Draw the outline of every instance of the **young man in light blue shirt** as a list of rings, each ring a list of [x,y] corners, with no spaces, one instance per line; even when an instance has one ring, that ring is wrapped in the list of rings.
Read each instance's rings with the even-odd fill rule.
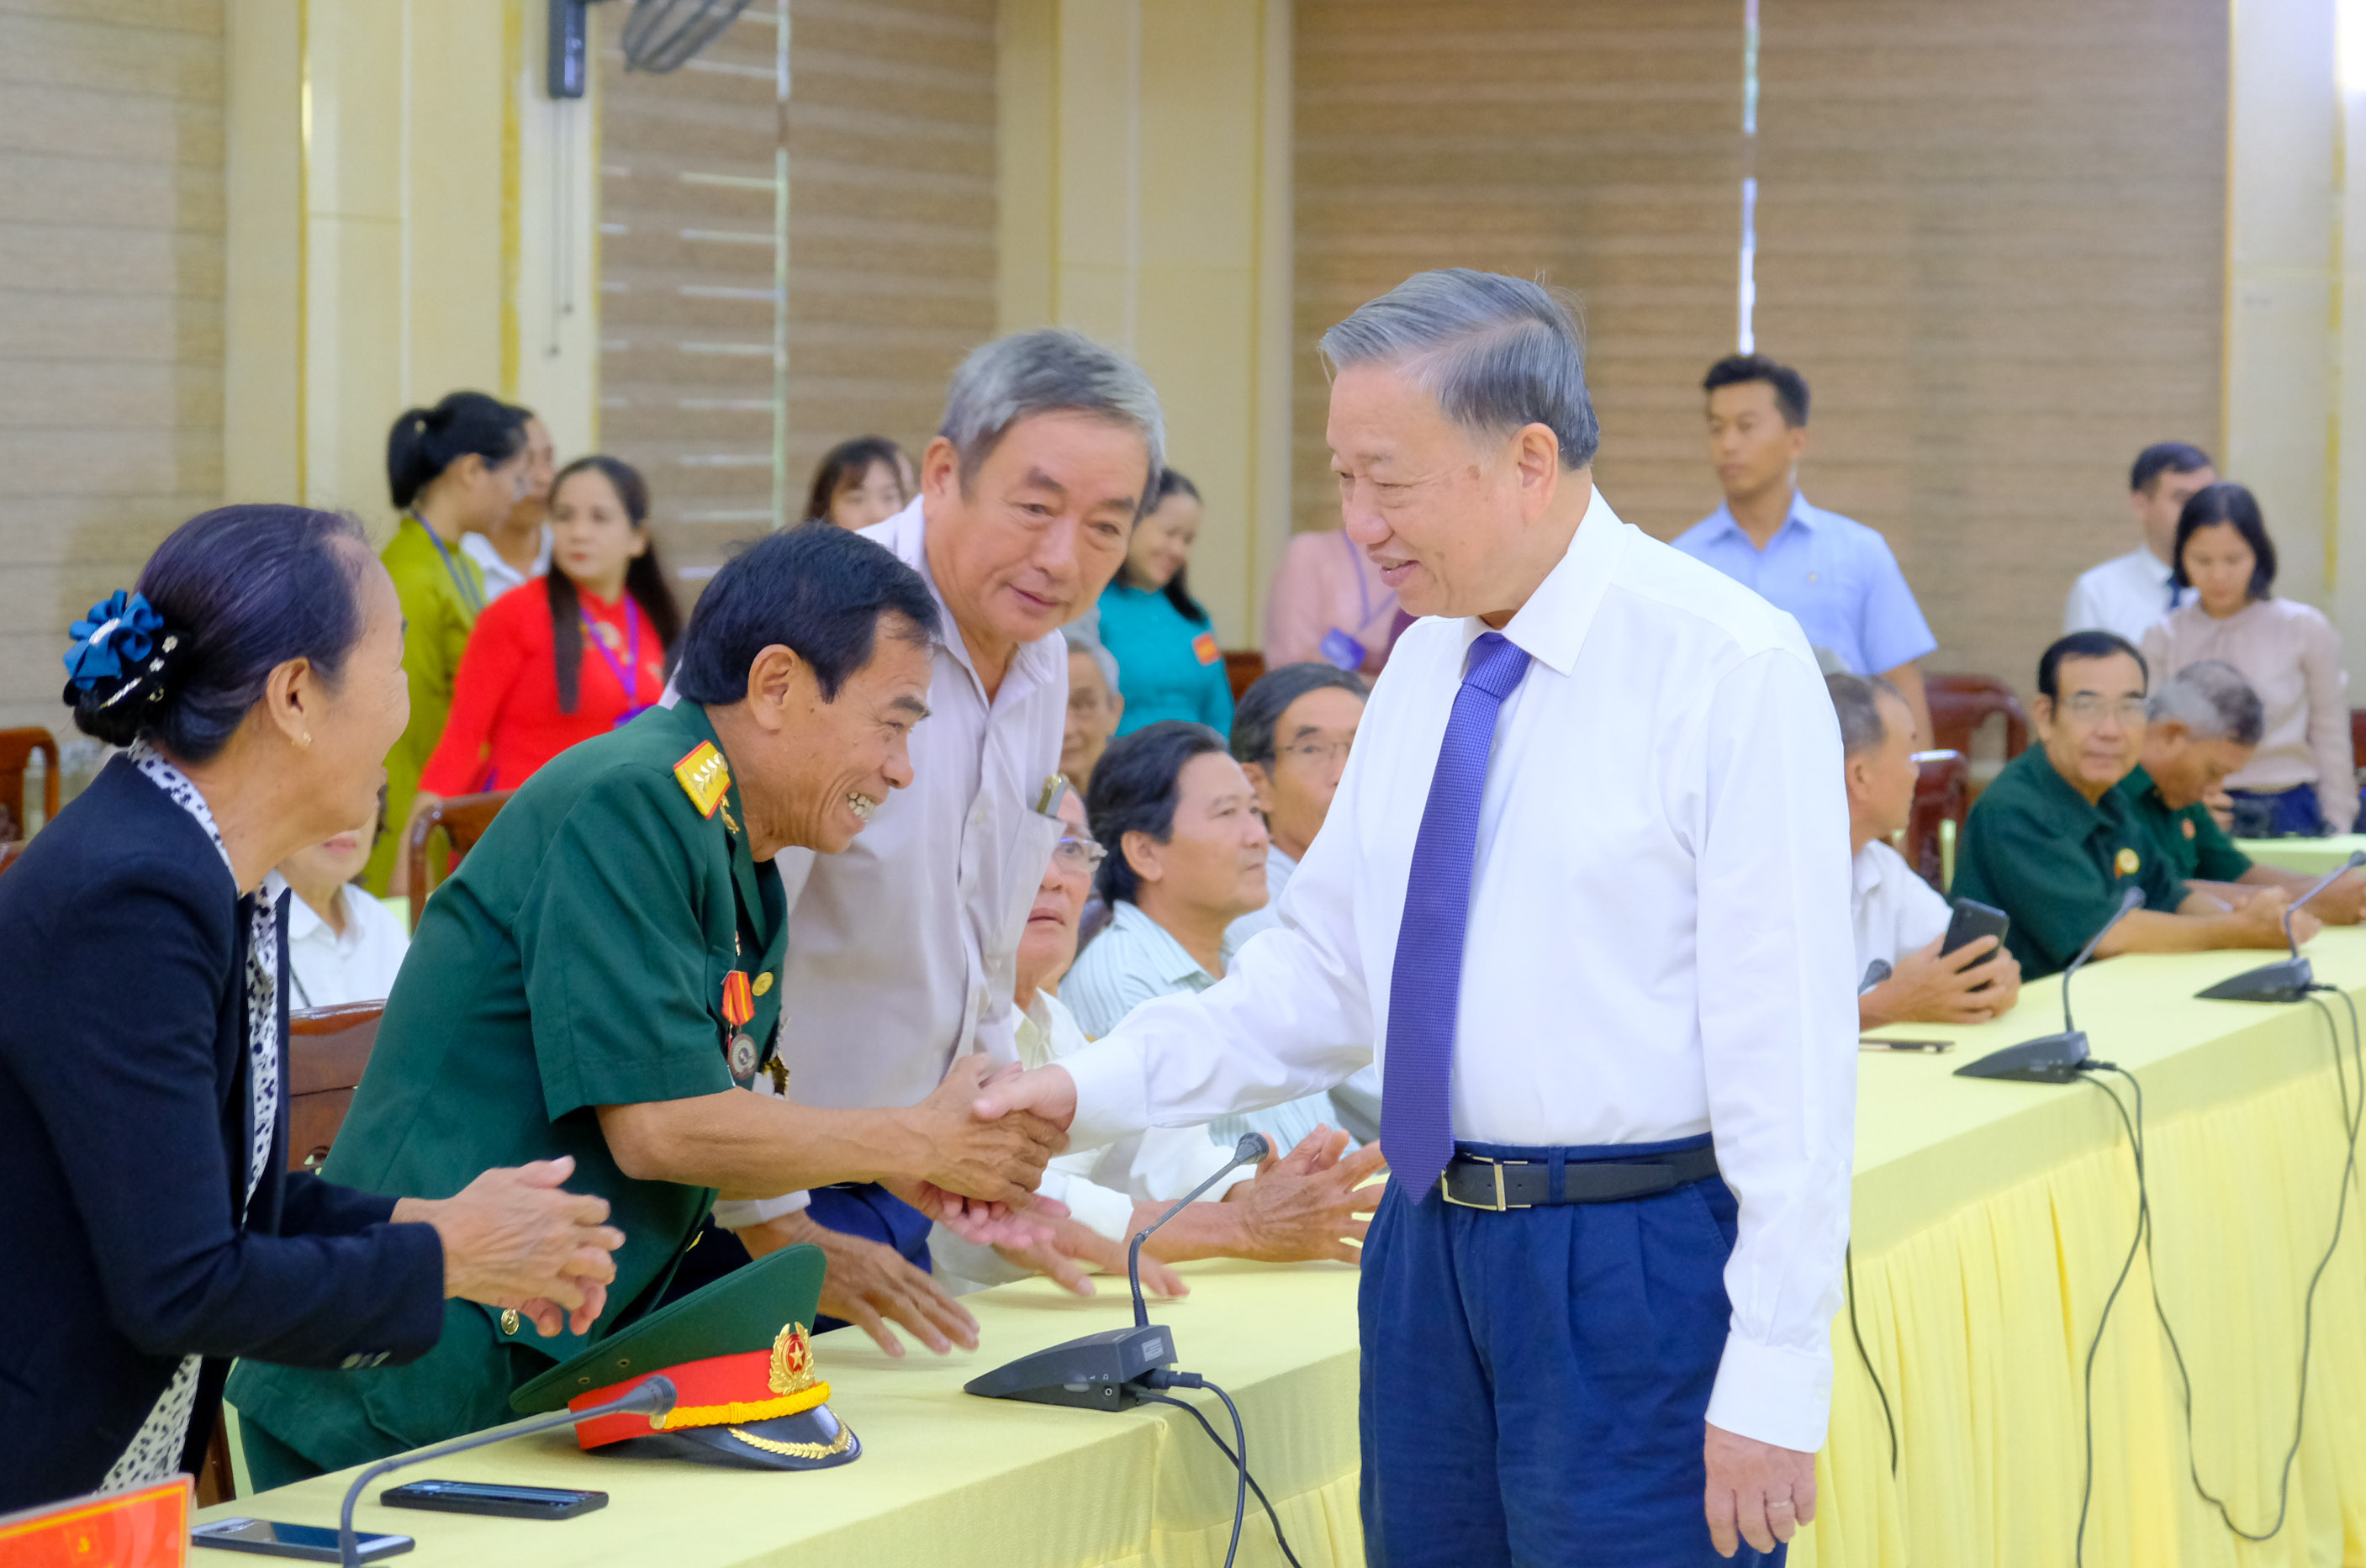
[[[1735,355],[1713,365],[1705,380],[1709,454],[1727,500],[1717,512],[1675,539],[1674,547],[1745,585],[1797,619],[1812,647],[1827,650],[1854,674],[1885,676],[1905,699],[1923,735],[1932,734],[1919,660],[1936,649],[1935,640],[1884,537],[1869,526],[1810,505],[1797,489],[1796,469],[1808,445],[1808,388],[1799,372],[1759,355]]]

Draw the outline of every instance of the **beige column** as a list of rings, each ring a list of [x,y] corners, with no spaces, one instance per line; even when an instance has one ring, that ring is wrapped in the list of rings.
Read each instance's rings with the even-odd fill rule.
[[[1289,532],[1290,258],[1290,9],[1286,0],[1204,0],[1189,7],[1150,0],[1004,0],[999,21],[1000,326],[1006,332],[1050,322],[1074,326],[1132,354],[1153,378],[1166,411],[1170,460],[1200,488],[1207,513],[1190,578],[1227,648],[1256,647],[1265,584]]]
[[[587,450],[597,431],[593,105],[588,100],[552,104],[542,92],[544,7],[513,0],[230,0],[225,473],[232,498],[289,498],[355,511],[381,528],[391,522],[384,481],[385,435],[397,412],[465,387],[525,401],[548,422],[562,455]]]

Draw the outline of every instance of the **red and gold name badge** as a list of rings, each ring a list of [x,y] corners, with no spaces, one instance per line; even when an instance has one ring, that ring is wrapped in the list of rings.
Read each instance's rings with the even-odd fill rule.
[[[702,742],[675,764],[672,772],[685,793],[704,817],[711,818],[729,790],[730,779],[725,760],[712,743]]]
[[[1212,632],[1202,632],[1193,638],[1191,648],[1200,663],[1204,666],[1215,663],[1222,655]]]
[[[187,1561],[191,1504],[191,1482],[185,1475],[167,1483],[96,1498],[87,1497],[0,1519],[0,1562],[10,1568],[181,1568]]]

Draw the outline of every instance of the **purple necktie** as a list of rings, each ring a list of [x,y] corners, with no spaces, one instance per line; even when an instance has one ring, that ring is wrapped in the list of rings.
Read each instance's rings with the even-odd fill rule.
[[[1474,640],[1444,736],[1415,842],[1393,966],[1383,1086],[1381,1143],[1392,1171],[1412,1201],[1420,1201],[1436,1186],[1452,1153],[1450,1077],[1480,810],[1494,728],[1502,705],[1516,688],[1529,666],[1529,655],[1495,632],[1486,632]]]

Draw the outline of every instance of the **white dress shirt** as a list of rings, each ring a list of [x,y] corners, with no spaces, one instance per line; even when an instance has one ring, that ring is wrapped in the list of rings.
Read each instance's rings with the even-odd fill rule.
[[[501,557],[488,536],[473,531],[463,534],[460,547],[462,552],[479,564],[485,584],[487,604],[536,577],[547,575],[554,552],[554,531],[547,524],[542,529],[536,557],[530,570],[521,572]]]
[[[408,930],[392,910],[356,885],[339,887],[345,929],[338,933],[299,896],[287,901],[287,930],[290,967],[289,1006],[297,1010],[388,998],[410,942]],[[265,897],[275,899],[289,886],[276,870],[265,876]]]
[[[1724,1275],[1733,1315],[1707,1419],[1730,1431],[1799,1450],[1818,1450],[1826,1431],[1853,1146],[1856,1022],[1842,749],[1825,686],[1797,622],[1730,580],[1621,522],[1597,492],[1565,557],[1504,630],[1536,660],[1499,717],[1481,809],[1450,1085],[1452,1130],[1459,1140],[1534,1145],[1617,1145],[1713,1134],[1720,1168],[1739,1201],[1739,1239]],[[1091,1144],[1144,1126],[1185,1123],[1325,1089],[1384,1053],[1395,949],[1414,847],[1449,713],[1480,621],[1431,619],[1405,632],[1376,686],[1328,819],[1283,896],[1280,928],[1249,942],[1218,987],[1145,1004],[1110,1036],[1065,1060],[1079,1095],[1072,1137]]]
[[[2191,589],[2172,595],[2173,569],[2144,545],[2135,550],[2089,570],[2077,580],[2066,604],[2064,633],[2098,629],[2116,633],[2133,645],[2139,645],[2146,630],[2180,603],[2191,600]]]
[[[1049,1162],[1039,1193],[1066,1204],[1073,1218],[1110,1240],[1123,1240],[1132,1234],[1134,1202],[1177,1200],[1222,1167],[1229,1156],[1196,1129],[1152,1128],[1098,1148],[1071,1150]],[[1053,993],[1039,991],[1017,1021],[1016,1037],[1020,1061],[1031,1068],[1083,1049],[1087,1041],[1073,1012]],[[930,1247],[939,1270],[955,1292],[1031,1277],[1032,1271],[1006,1262],[990,1248],[963,1241],[940,1224],[932,1229]],[[1236,1184],[1255,1179],[1255,1170],[1244,1168],[1209,1190],[1207,1201],[1222,1200]]]
[[[1034,808],[1058,766],[1068,696],[1066,644],[1056,632],[1019,648],[991,704],[926,560],[924,502],[917,501],[895,517],[862,531],[927,579],[943,620],[928,698],[930,713],[910,736],[911,787],[892,792],[846,852],[830,856],[792,848],[776,858],[790,911],[779,1052],[790,1073],[788,1097],[803,1104],[832,1108],[903,1107],[919,1102],[938,1087],[956,1055],[979,1051],[1015,1062],[1016,950],[1063,822]],[[735,1227],[803,1205],[794,1199],[717,1205],[717,1223]]]
[[[1952,907],[1887,844],[1876,839],[1858,851],[1853,861],[1852,918],[1856,970],[1860,982],[1869,965],[1876,959],[1895,966],[1900,958],[1944,936],[1952,919]]]

